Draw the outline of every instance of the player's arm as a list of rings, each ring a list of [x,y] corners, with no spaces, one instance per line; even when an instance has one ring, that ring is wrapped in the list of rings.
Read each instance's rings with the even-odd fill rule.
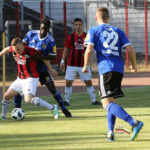
[[[82,71],[83,73],[87,73],[89,66],[90,59],[93,52],[94,52],[93,47],[93,45],[89,43],[88,43],[84,56],[84,65]]]
[[[63,52],[60,66],[63,72],[64,70],[65,72],[65,60],[67,60],[68,52],[69,54],[69,49],[65,47]]]
[[[47,60],[55,60],[57,56],[58,55],[48,55],[46,56],[42,56],[42,59]]]
[[[4,48],[0,53],[0,56],[2,56],[10,52],[10,47],[8,47]]]
[[[67,38],[67,40],[65,42],[65,47],[62,54],[62,58],[61,61],[60,66],[63,72],[65,71],[65,63],[66,65],[65,61],[66,61],[68,56],[69,50],[71,47],[72,43],[71,38],[71,33]]]
[[[33,57],[32,55],[32,59],[37,60],[49,60],[47,61],[52,60],[56,59],[57,56],[55,55],[51,55],[45,56],[37,53],[37,55],[36,53]]]
[[[127,45],[126,48],[129,54],[129,56],[131,61],[132,69],[131,67],[131,72],[136,72],[137,71],[136,66],[136,55],[134,49],[133,50],[132,45]]]
[[[49,60],[45,60],[44,58],[43,62],[46,66],[50,74],[54,77],[56,77],[58,74],[58,72],[52,68]]]
[[[34,57],[35,60],[52,60],[56,59],[57,56],[56,47],[55,43],[53,41],[53,46],[47,47],[43,53],[42,56],[36,55]]]

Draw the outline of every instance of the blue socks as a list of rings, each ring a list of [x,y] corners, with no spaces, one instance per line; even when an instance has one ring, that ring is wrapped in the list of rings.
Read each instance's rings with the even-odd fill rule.
[[[55,98],[62,110],[65,110],[66,108],[64,104],[64,102],[62,98],[60,93],[59,92],[58,90],[57,93],[52,96]]]
[[[107,111],[108,112],[117,117],[127,122],[132,126],[135,126],[136,122],[136,120],[131,117],[123,108],[115,103],[112,103],[108,104],[108,105],[106,109]],[[107,120],[110,120],[112,116],[108,114],[108,116],[106,117],[110,118]],[[111,127],[113,125],[113,121],[110,125]]]
[[[21,108],[22,96],[19,94],[14,97],[15,108]]]
[[[113,132],[114,127],[116,119],[116,115],[115,117],[112,113],[108,112],[107,113],[107,117],[108,127],[108,131],[112,131]]]

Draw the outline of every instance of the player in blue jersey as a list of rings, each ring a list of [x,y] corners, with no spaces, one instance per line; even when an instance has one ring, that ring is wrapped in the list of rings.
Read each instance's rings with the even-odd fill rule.
[[[125,48],[128,50],[130,56],[132,67],[131,71],[136,73],[136,58],[135,53],[133,49],[124,32],[121,30],[108,24],[110,18],[108,9],[104,7],[100,8],[96,11],[96,20],[98,24],[98,25],[90,29],[89,30],[87,36],[85,40],[85,45],[88,45],[87,46],[84,58],[85,58],[84,66],[82,70],[85,74],[88,68],[90,58],[94,50],[95,52],[97,57],[97,61],[99,74],[99,81],[101,100],[103,107],[107,111],[108,131],[107,137],[109,141],[113,141],[114,139],[114,129],[116,118],[117,117],[127,122],[132,126],[133,132],[133,133],[130,140],[134,140],[137,135],[142,128],[144,122],[138,121],[130,116],[123,108],[115,103],[114,99],[118,97],[122,97],[124,95],[121,89],[121,82],[123,77],[124,71],[124,67],[122,55],[122,49]]]
[[[56,44],[53,37],[52,36],[49,32],[50,26],[50,22],[48,19],[44,19],[42,23],[41,22],[40,30],[32,30],[27,33],[23,40],[24,43],[28,43],[29,47],[30,47],[34,48],[38,50],[42,53],[45,60],[44,59],[44,63],[43,62],[42,61],[38,61],[38,68],[39,78],[41,85],[45,85],[52,94],[55,99],[59,104],[62,110],[66,117],[72,117],[71,113],[67,110],[65,106],[62,98],[60,93],[59,92],[56,88],[52,76],[56,77],[57,73],[54,69],[53,70],[50,64],[50,60],[55,59],[57,55],[56,50]],[[22,97],[19,95],[17,96],[16,96],[14,100],[15,102],[15,107],[21,107],[21,101]],[[37,55],[34,59],[39,59],[40,56]],[[43,64],[45,63],[49,66],[48,68]]]

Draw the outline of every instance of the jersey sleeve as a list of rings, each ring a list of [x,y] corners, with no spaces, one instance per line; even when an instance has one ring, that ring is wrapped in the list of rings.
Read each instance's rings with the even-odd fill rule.
[[[127,45],[131,45],[131,44],[128,39],[124,32],[123,31],[119,31],[121,32],[120,37],[121,41],[121,45],[122,49],[126,47]]]
[[[65,42],[65,48],[66,48],[70,49],[71,47],[71,33],[67,38],[67,40]]]
[[[90,29],[89,30],[84,41],[84,44],[85,46],[90,43],[90,44],[94,45],[95,41],[95,37],[93,29],[92,28]]]
[[[25,36],[23,40],[24,43],[29,43],[32,32],[32,30],[28,32]]]
[[[10,47],[10,52],[14,52],[14,51],[11,45]]]
[[[49,41],[47,45],[45,50],[43,51],[43,55],[46,56],[51,55],[55,55],[53,56],[57,55],[56,46],[56,44],[54,38],[51,36],[49,39]]]

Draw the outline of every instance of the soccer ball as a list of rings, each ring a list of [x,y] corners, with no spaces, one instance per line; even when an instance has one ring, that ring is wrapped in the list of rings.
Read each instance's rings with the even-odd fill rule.
[[[11,113],[11,115],[12,119],[17,120],[23,120],[25,116],[24,110],[21,108],[14,108]]]

